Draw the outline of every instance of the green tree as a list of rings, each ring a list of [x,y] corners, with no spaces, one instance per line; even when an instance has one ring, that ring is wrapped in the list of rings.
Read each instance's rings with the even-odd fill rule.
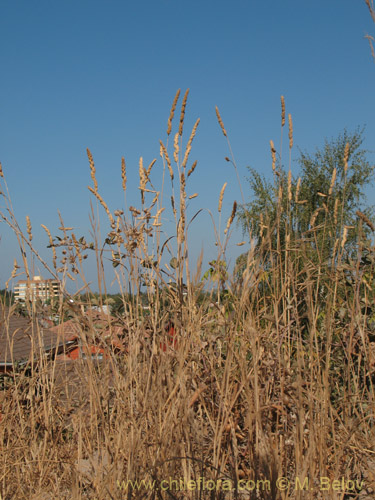
[[[0,292],[0,297],[1,303],[7,306],[9,306],[13,304],[14,303],[14,299],[13,294],[12,292],[6,289],[1,289]]]
[[[363,138],[363,130],[358,129],[352,134],[346,130],[335,139],[330,141],[326,140],[324,146],[311,154],[301,151],[297,160],[299,167],[299,177],[288,178],[288,174],[280,164],[275,169],[275,182],[269,181],[253,169],[249,169],[250,175],[249,182],[253,199],[239,209],[239,220],[245,233],[250,230],[252,238],[256,240],[259,249],[270,257],[270,251],[280,252],[285,248],[286,234],[293,243],[303,240],[311,250],[311,258],[324,262],[334,259],[335,244],[342,236],[346,225],[345,248],[349,253],[353,252],[358,234],[358,211],[370,221],[370,225],[364,225],[363,229],[366,235],[370,230],[373,207],[366,206],[365,188],[374,180],[374,166],[369,163],[366,150],[362,148]],[[242,257],[238,259],[238,266],[244,265],[247,260]],[[264,236],[267,235],[267,245],[264,245]]]

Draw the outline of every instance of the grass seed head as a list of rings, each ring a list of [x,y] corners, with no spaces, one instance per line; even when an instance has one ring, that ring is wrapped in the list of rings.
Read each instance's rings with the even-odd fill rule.
[[[26,217],[27,231],[29,239],[30,243],[31,242],[33,237],[32,234],[32,228],[30,218],[28,215]]]
[[[153,159],[149,165],[146,171],[146,182],[149,181],[149,176],[150,178],[151,171],[153,167],[156,162],[156,159]]]
[[[215,106],[216,114],[219,124],[225,137],[227,137],[227,133],[224,126],[219,110],[217,106]]]
[[[127,177],[126,176],[126,165],[124,157],[122,157],[121,162],[121,169],[122,185],[123,191],[126,192]]]
[[[170,159],[166,148],[161,140],[160,139],[161,152],[161,156],[165,158],[168,168],[171,180],[172,182],[174,178],[174,175]]]
[[[356,214],[372,231],[375,231],[375,227],[371,220],[362,212],[358,210],[357,209]]]
[[[274,146],[274,143],[271,139],[270,141],[270,146],[272,158],[272,169],[275,173],[276,167],[276,150]]]
[[[222,205],[224,194],[227,184],[227,182],[225,182],[220,192],[218,208],[218,212],[220,213],[222,209]]]
[[[234,201],[232,211],[227,223],[226,230],[225,228],[224,234],[228,234],[227,233],[231,225],[232,224],[236,214],[237,207],[237,203],[238,202]]]
[[[167,135],[169,136],[171,132],[172,126],[172,122],[173,120],[176,107],[180,94],[180,89],[178,89],[174,98],[171,109],[170,114],[168,120],[167,131]]]
[[[160,216],[165,209],[165,207],[163,207],[159,209],[156,214],[153,218],[154,218],[154,222],[153,224],[154,226],[159,224],[159,220]]]
[[[176,133],[174,139],[174,160],[176,164],[178,164],[179,158],[179,135],[180,134]]]
[[[96,178],[96,171],[93,159],[93,157],[90,150],[87,147],[87,156],[88,156],[92,180],[93,180],[95,192],[96,191],[98,190],[98,184]]]
[[[100,194],[96,191],[90,186],[88,186],[88,188],[94,195],[98,200],[106,212],[109,219],[112,227],[115,227],[115,222],[113,217],[106,203]]]
[[[146,174],[145,170],[143,166],[143,159],[144,158],[140,157],[139,164],[139,170],[140,184],[139,188],[141,192],[141,200],[143,205],[145,200],[144,196],[144,192],[146,185],[147,181]]]
[[[289,169],[288,174],[288,201],[291,201],[292,199],[292,176],[291,169]]]
[[[300,191],[301,181],[301,177],[299,177],[297,183],[295,197],[295,202],[298,203],[299,191]]]
[[[341,242],[341,249],[344,249],[347,239],[348,231],[348,227],[346,226],[344,226],[343,234]]]
[[[338,209],[339,199],[337,198],[335,199],[334,210],[333,216],[334,222],[334,224],[337,225],[337,221]]]
[[[278,194],[278,203],[281,204],[283,195],[283,190],[281,182],[279,185]]]
[[[310,220],[310,225],[312,229],[315,225],[316,219],[319,213],[322,209],[323,208],[317,208],[313,213]]]
[[[336,166],[333,170],[333,171],[332,175],[329,189],[328,193],[329,197],[332,193],[336,178],[337,173]]]
[[[193,164],[192,165],[192,166],[188,172],[187,177],[189,177],[194,171],[197,165],[197,160],[195,160]]]
[[[183,132],[184,119],[185,115],[186,105],[189,92],[189,89],[187,89],[184,95],[181,108],[180,120],[179,127],[179,135],[182,136]]]
[[[10,281],[15,278],[17,274],[17,270],[21,268],[20,267],[17,262],[16,258],[14,258],[14,260],[12,272],[10,277],[5,284],[5,288],[7,291]]]
[[[186,196],[186,180],[184,172],[181,172],[180,179],[180,194],[185,200]]]
[[[52,249],[53,255],[53,265],[56,270],[57,266],[57,258],[55,246],[54,247],[52,236],[49,230],[46,225],[41,224],[41,227],[44,229],[48,236],[49,240],[49,244]]]
[[[365,2],[368,8],[373,21],[375,24],[375,10],[373,0],[365,0]]]
[[[293,145],[293,125],[292,118],[291,114],[288,114],[289,130],[289,148],[292,149]]]
[[[177,214],[177,212],[176,211],[174,197],[172,194],[171,199],[171,204],[174,215],[175,219]]]
[[[281,97],[281,126],[283,127],[285,124],[285,100],[283,94]]]
[[[193,128],[185,150],[184,158],[182,163],[182,167],[185,168],[187,163],[188,158],[191,151],[192,144],[194,137],[195,137],[197,128],[200,122],[200,118],[198,118]]]

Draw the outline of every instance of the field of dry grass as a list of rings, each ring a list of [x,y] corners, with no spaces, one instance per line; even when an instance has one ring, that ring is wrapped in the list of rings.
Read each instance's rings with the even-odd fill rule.
[[[153,161],[148,167],[139,162],[141,206],[112,212],[100,193],[93,156],[88,152],[95,212],[103,209],[109,221],[101,222],[101,232],[109,224],[104,243],[95,237],[92,246],[62,224],[62,241],[56,242],[45,227],[51,246],[51,265],[45,262],[46,271],[60,280],[84,280],[84,260],[89,251],[96,254],[101,297],[106,294],[103,260],[109,256],[124,299],[124,312],[117,317],[124,330],[124,352],[112,351],[102,360],[83,359],[73,363],[43,359],[27,373],[20,369],[1,389],[0,456],[0,499],[20,499],[244,499],[326,499],[371,498],[375,495],[375,407],[374,248],[359,230],[355,256],[347,256],[345,244],[348,228],[341,227],[327,263],[318,244],[328,225],[311,220],[309,232],[297,238],[291,230],[295,197],[288,182],[278,192],[289,200],[287,217],[276,220],[273,228],[264,224],[259,248],[250,250],[241,276],[231,275],[223,265],[230,232],[236,213],[236,203],[220,231],[216,229],[218,254],[205,289],[212,292],[203,294],[202,263],[193,266],[188,257],[187,231],[190,217],[186,209],[189,177],[200,173],[196,163],[189,159],[199,120],[195,124],[189,138],[184,142],[184,119],[188,92],[183,97],[175,133],[171,134],[180,94],[176,94],[168,123],[167,140],[159,144],[164,170],[162,188],[155,187],[152,178]],[[14,217],[3,178],[3,194],[10,211],[2,214],[18,238],[24,261],[15,265],[13,276],[30,268],[26,256],[39,253],[33,246],[31,221],[27,219],[27,230],[23,233]],[[60,300],[60,316],[68,306],[70,315],[82,326],[82,343],[107,343],[88,328],[79,306]],[[167,241],[162,230],[164,208],[172,212],[175,222],[174,240]],[[164,329],[167,322],[174,322],[177,342],[171,342]],[[140,290],[147,290],[149,309],[141,307]],[[218,212],[222,214],[225,185],[218,195]],[[127,192],[126,165],[122,162],[122,187]],[[293,125],[289,114],[289,149],[293,147]],[[164,200],[167,182],[172,184],[172,197]],[[218,120],[225,138],[228,134],[217,109]],[[273,246],[281,234],[286,245]],[[276,171],[275,148],[271,143],[272,160]],[[127,294],[130,282],[133,294],[130,300]],[[367,224],[365,215],[359,224]]]

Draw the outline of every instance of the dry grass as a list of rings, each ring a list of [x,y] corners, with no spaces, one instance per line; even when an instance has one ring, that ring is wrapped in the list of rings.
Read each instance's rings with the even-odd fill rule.
[[[104,245],[93,229],[93,244],[78,238],[62,224],[63,243],[53,242],[54,269],[48,269],[57,279],[68,274],[85,281],[83,259],[90,250],[96,254],[99,281],[105,298],[103,255],[110,255],[125,307],[116,320],[123,330],[123,350],[115,351],[81,312],[80,302],[61,301],[57,308],[61,318],[69,314],[81,328],[81,344],[104,346],[109,354],[101,363],[87,358],[73,363],[43,359],[27,371],[20,369],[4,383],[1,393],[0,454],[1,470],[0,487],[1,499],[188,499],[364,498],[375,490],[374,463],[375,340],[371,305],[375,300],[372,263],[365,274],[358,271],[361,256],[374,254],[359,234],[357,269],[352,272],[345,260],[345,245],[336,244],[336,266],[311,257],[310,242],[322,228],[311,226],[310,234],[298,241],[278,220],[275,227],[264,221],[259,252],[249,251],[244,272],[238,280],[230,277],[222,264],[228,238],[217,234],[219,251],[208,294],[202,294],[201,259],[193,274],[188,257],[186,213],[187,179],[196,166],[195,161],[186,178],[184,173],[197,121],[180,167],[178,152],[175,156],[180,195],[172,195],[176,224],[174,245],[162,233],[162,191],[151,186],[151,165],[146,171],[140,162],[141,207],[112,212],[98,192],[92,155],[88,157],[95,188],[89,188],[106,212],[108,231]],[[323,489],[327,484],[343,478],[363,485],[351,491],[351,482],[343,490]],[[271,239],[281,231],[286,232],[287,247],[272,250]],[[167,165],[173,185],[174,172],[166,146],[161,142],[161,155]],[[124,489],[127,480],[153,482],[153,489],[142,486]],[[182,137],[187,91],[182,104],[178,133]],[[224,488],[205,489],[200,478],[217,482]],[[179,91],[173,104],[166,135],[170,135]],[[145,283],[149,310],[142,307],[141,285]],[[164,328],[172,320],[177,335],[171,340]],[[23,246],[31,253],[31,237],[18,235]],[[236,213],[236,201],[224,232],[228,232]],[[276,170],[276,151],[271,141],[272,164]],[[125,161],[122,165],[122,187],[126,190]],[[201,489],[187,488],[191,481],[201,482]],[[280,478],[290,481],[290,488],[283,491]],[[221,212],[225,183],[218,199]],[[220,126],[226,138],[227,134],[217,109]],[[263,255],[268,255],[269,268],[265,268]],[[163,264],[169,251],[170,265]],[[281,119],[285,121],[285,100]],[[12,228],[19,230],[11,216]],[[45,227],[51,245],[51,232]]]
[[[373,0],[365,0],[365,2],[369,10],[370,15],[374,23],[375,23],[375,11],[374,4]],[[371,54],[375,62],[375,54],[373,42],[374,42],[374,37],[368,34],[364,36],[368,40],[370,47]]]

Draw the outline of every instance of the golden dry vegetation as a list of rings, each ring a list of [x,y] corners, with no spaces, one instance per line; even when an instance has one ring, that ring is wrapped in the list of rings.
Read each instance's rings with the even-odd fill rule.
[[[159,144],[164,169],[162,189],[155,188],[152,178],[153,161],[147,166],[139,162],[140,207],[112,211],[99,192],[93,156],[87,150],[93,187],[89,187],[99,210],[104,210],[108,222],[102,222],[102,232],[109,226],[104,243],[95,232],[91,245],[61,222],[61,238],[58,242],[44,225],[51,250],[51,264],[40,260],[52,277],[85,283],[84,262],[89,252],[96,254],[100,301],[105,302],[106,289],[103,259],[110,257],[122,295],[124,309],[116,314],[116,325],[122,329],[122,349],[114,349],[108,336],[100,335],[82,312],[79,293],[70,304],[67,292],[54,309],[61,319],[69,315],[80,327],[80,341],[83,345],[96,343],[108,353],[102,360],[82,359],[73,362],[39,356],[27,369],[20,367],[2,381],[0,436],[0,499],[184,499],[371,498],[375,491],[375,390],[374,276],[375,254],[362,229],[371,222],[360,214],[355,258],[349,261],[345,244],[349,229],[336,220],[340,236],[334,243],[331,262],[324,261],[318,242],[330,225],[313,217],[308,233],[297,239],[291,229],[293,203],[298,204],[298,192],[292,192],[290,178],[283,185],[277,174],[275,145],[271,141],[271,159],[281,203],[286,186],[287,218],[278,218],[273,226],[263,224],[258,248],[249,249],[242,273],[231,276],[223,262],[238,203],[216,231],[218,254],[206,281],[202,281],[202,258],[194,265],[189,261],[187,231],[192,215],[187,213],[188,184],[190,174],[199,175],[199,166],[189,158],[199,119],[185,142],[183,129],[188,93],[183,97],[176,133],[171,135],[180,92],[174,99],[167,127],[167,140]],[[10,211],[1,216],[16,233],[24,260],[14,265],[13,279],[22,271],[31,275],[29,257],[41,258],[33,244],[31,219],[24,233],[17,224],[3,177],[3,197]],[[175,232],[171,240],[164,238],[162,215],[165,209],[174,215]],[[293,147],[293,120],[288,114],[289,150]],[[226,182],[218,196],[218,218],[225,215],[221,212]],[[172,320],[176,332],[172,342],[164,328]],[[121,168],[122,186],[126,194],[127,183],[125,159]],[[164,182],[171,182],[172,198],[164,199]],[[27,313],[39,319],[42,311],[34,304]],[[215,109],[222,132],[229,139],[219,109]],[[282,98],[282,128],[285,124],[285,102]],[[286,245],[273,246],[273,240],[281,241],[281,233]],[[228,161],[238,171],[230,151]]]

